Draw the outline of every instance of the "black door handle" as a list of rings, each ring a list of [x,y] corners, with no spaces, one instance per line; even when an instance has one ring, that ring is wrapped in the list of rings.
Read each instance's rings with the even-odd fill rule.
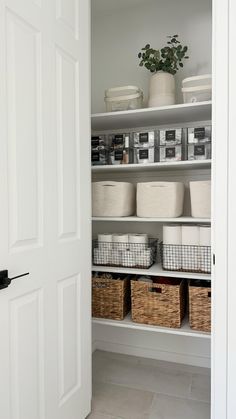
[[[6,288],[10,285],[12,280],[28,275],[30,274],[28,273],[24,273],[16,276],[12,278],[9,278],[8,275],[8,270],[3,270],[1,271],[0,272],[0,290]]]

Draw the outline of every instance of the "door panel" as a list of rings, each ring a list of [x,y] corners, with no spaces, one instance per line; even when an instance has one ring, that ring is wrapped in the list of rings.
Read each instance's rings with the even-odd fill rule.
[[[90,134],[89,47],[89,2],[80,0],[68,1],[42,0],[0,0],[0,174],[1,205],[0,210],[0,269],[9,269],[9,277],[29,271],[29,276],[13,281],[10,287],[0,291],[0,378],[0,404],[0,416],[5,419],[83,419],[89,414],[91,399],[91,351],[90,264],[90,152],[88,147]]]
[[[79,309],[81,305],[80,294],[80,280],[79,275],[61,280],[58,285],[59,307],[59,371],[60,393],[60,405],[64,404],[70,396],[76,392],[81,385],[81,354],[79,337],[80,331],[80,314]]]
[[[70,31],[77,40],[78,38],[78,2],[75,0],[57,0],[57,19],[64,25],[66,29]]]
[[[10,215],[9,224],[10,250],[18,250],[41,244],[42,238],[42,126],[41,99],[42,84],[41,73],[41,33],[9,10],[6,14],[6,40],[7,62],[7,102],[8,158],[9,206]]]
[[[72,238],[78,236],[79,207],[78,196],[79,173],[77,167],[77,161],[76,157],[79,153],[78,129],[77,122],[77,116],[79,113],[77,95],[79,93],[78,86],[78,63],[69,55],[58,48],[56,52],[57,97],[57,125],[58,129],[57,133],[58,141],[58,160],[59,200],[59,238]]]
[[[12,300],[10,304],[10,326],[11,334],[10,338],[11,370],[11,383],[12,389],[11,393],[12,415],[15,418],[24,418],[40,419],[44,418],[44,375],[43,326],[43,308],[42,304],[43,300],[42,290],[38,290]],[[30,375],[24,372],[30,370]]]

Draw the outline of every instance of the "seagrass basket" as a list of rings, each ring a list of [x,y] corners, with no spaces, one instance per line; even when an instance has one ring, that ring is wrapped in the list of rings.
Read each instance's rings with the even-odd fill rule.
[[[123,320],[130,310],[131,301],[130,300],[130,278],[126,275],[106,274],[100,274],[100,276],[97,275],[92,277],[92,316],[99,318],[104,318],[116,320]]]
[[[158,278],[158,283],[151,284],[146,282],[131,280],[132,321],[139,323],[174,328],[181,328],[181,323],[185,313],[186,299],[186,292],[185,281],[181,279]]]
[[[209,332],[211,331],[211,281],[189,281],[189,317],[190,327],[195,330]]]

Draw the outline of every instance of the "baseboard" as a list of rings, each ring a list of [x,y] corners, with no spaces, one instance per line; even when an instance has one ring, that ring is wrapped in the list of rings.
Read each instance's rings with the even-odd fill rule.
[[[92,344],[92,353],[96,352],[94,351],[100,348],[97,347],[97,341],[93,341]]]
[[[210,358],[206,356],[201,356],[185,353],[178,353],[171,351],[164,351],[157,349],[149,348],[141,346],[136,346],[117,343],[100,340],[95,340],[93,343],[93,351],[100,350],[117,353],[128,355],[137,356],[146,358],[160,360],[170,362],[179,363],[206,368],[210,368]]]

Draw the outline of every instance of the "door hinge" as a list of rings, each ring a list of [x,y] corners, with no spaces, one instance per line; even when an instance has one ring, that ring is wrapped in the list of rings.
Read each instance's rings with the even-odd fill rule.
[[[216,261],[215,260],[215,254],[213,254],[213,264],[214,266]]]

